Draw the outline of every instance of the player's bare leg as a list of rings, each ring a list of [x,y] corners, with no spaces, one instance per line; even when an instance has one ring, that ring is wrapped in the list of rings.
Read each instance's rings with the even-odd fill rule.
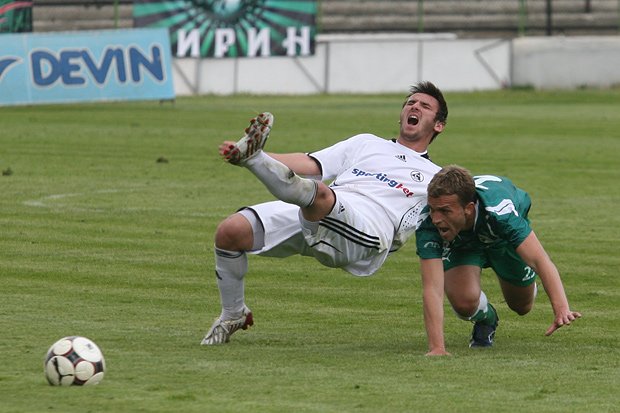
[[[499,279],[501,288],[507,304],[513,311],[520,315],[524,315],[530,312],[533,307],[537,293],[537,287],[535,282],[534,282],[527,286],[515,286],[500,278]]]
[[[273,115],[264,113],[251,121],[242,138],[236,143],[220,147],[220,152],[229,163],[246,167],[280,200],[300,206],[306,219],[318,220],[327,215],[333,206],[335,199],[333,192],[322,182],[300,177],[284,164],[264,153],[262,149],[273,125]],[[243,278],[247,272],[247,257],[245,251],[255,249],[253,236],[256,231],[248,217],[238,213],[233,215],[221,223],[216,233],[216,272],[222,305],[222,314],[215,321],[200,344],[206,345],[221,344],[229,341],[231,335],[239,329],[245,329],[253,324],[252,314],[244,303]]]
[[[240,329],[244,330],[253,325],[253,317],[251,312],[244,302],[244,277],[248,270],[248,260],[245,252],[253,247],[254,237],[252,225],[242,213],[235,213],[220,223],[216,231],[215,244],[215,270],[222,307],[222,311],[202,340],[201,345],[212,345],[228,343],[233,333]]]
[[[471,265],[462,265],[451,269],[445,272],[445,287],[446,295],[457,315],[461,319],[474,322],[470,343],[470,348],[492,347],[499,320],[495,308],[489,303],[485,293],[481,290],[480,279],[481,268]]]
[[[237,142],[226,147],[220,147],[220,152],[229,163],[243,166],[250,170],[266,187],[275,197],[285,202],[297,205],[304,208],[313,204],[317,190],[317,181],[301,177],[296,174],[287,166],[266,154],[262,150],[269,135],[274,121],[273,115],[266,111],[250,121],[250,125],[245,131],[245,135]]]

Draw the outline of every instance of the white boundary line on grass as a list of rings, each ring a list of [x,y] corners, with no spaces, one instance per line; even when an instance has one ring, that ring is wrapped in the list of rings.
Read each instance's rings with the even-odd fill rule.
[[[96,194],[117,193],[122,191],[118,189],[111,189],[109,190],[101,190],[90,192],[71,193],[57,194],[48,195],[38,199],[32,200],[27,200],[22,203],[27,206],[49,208],[55,207],[47,204],[47,201],[53,201],[62,199],[82,196],[90,194]]]
[[[110,194],[122,192],[135,192],[139,190],[144,190],[145,188],[140,189],[116,189],[100,190],[85,192],[68,193],[47,195],[37,199],[23,201],[23,205],[31,207],[41,208],[60,209],[79,211],[87,211],[104,212],[104,210],[95,207],[93,208],[78,208],[63,204],[50,204],[50,202],[60,200],[95,194]],[[214,216],[213,214],[201,212],[190,212],[186,213],[178,213],[178,215],[193,217],[210,217]],[[123,208],[124,211],[129,211],[133,208]]]

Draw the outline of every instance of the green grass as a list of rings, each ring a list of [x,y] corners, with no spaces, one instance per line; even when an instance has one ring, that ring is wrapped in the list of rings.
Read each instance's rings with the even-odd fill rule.
[[[620,380],[619,313],[620,90],[582,92],[509,91],[447,94],[450,110],[448,128],[431,147],[432,158],[439,164],[458,163],[477,173],[506,174],[533,196],[532,224],[562,273],[572,308],[583,312],[583,319],[547,338],[542,335],[553,319],[548,299],[542,292],[532,313],[520,318],[508,310],[492,272],[483,273],[483,287],[502,316],[495,347],[486,352],[467,349],[470,325],[457,319],[446,307],[446,339],[452,358],[427,358],[418,267],[413,241],[392,257],[374,277],[357,278],[302,257],[281,260],[250,256],[250,272],[246,279],[247,301],[256,316],[255,328],[236,334],[228,346],[207,348],[197,345],[219,310],[219,297],[213,273],[213,234],[218,222],[241,206],[271,199],[269,193],[246,171],[219,161],[216,147],[223,138],[236,138],[256,111],[271,110],[277,118],[268,149],[274,151],[313,151],[360,132],[372,132],[385,137],[394,137],[403,96],[207,97],[178,99],[176,103],[127,103],[1,108],[2,134],[0,141],[0,177],[0,412],[473,412],[617,412]],[[109,368],[101,385],[90,388],[56,388],[46,385],[41,363],[48,346],[64,335],[85,335],[100,344]]]

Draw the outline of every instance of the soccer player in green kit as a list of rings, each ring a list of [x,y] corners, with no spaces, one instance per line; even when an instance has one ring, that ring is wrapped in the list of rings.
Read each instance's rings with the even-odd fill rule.
[[[527,215],[531,205],[529,195],[504,177],[486,175],[474,177],[464,168],[453,165],[444,168],[434,176],[428,187],[428,205],[422,213],[416,234],[417,253],[420,257],[423,286],[424,318],[429,344],[429,355],[447,355],[443,334],[443,297],[444,291],[457,315],[462,319],[475,322],[469,347],[492,347],[499,318],[482,290],[480,278],[482,268],[491,267],[497,274],[503,294],[509,307],[520,315],[527,314],[532,308],[537,291],[536,280],[538,275],[548,295],[554,312],[554,321],[546,332],[546,336],[582,315],[570,309],[559,273],[531,228]]]

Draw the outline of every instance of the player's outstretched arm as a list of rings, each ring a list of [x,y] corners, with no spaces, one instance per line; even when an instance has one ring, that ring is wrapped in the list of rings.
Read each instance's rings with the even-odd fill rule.
[[[444,273],[442,259],[420,259],[423,294],[423,302],[424,322],[428,340],[429,350],[426,354],[428,356],[451,355],[446,351],[444,337],[444,311],[443,307],[444,287]]]
[[[294,153],[278,154],[269,152],[268,155],[282,163],[299,175],[314,178],[320,180],[321,176],[321,171],[316,161],[305,153]]]
[[[562,326],[569,325],[576,319],[581,317],[580,313],[570,309],[563,285],[557,268],[551,260],[533,231],[532,231],[516,250],[526,263],[539,275],[544,288],[550,300],[554,313],[554,321],[544,334],[549,336]]]

